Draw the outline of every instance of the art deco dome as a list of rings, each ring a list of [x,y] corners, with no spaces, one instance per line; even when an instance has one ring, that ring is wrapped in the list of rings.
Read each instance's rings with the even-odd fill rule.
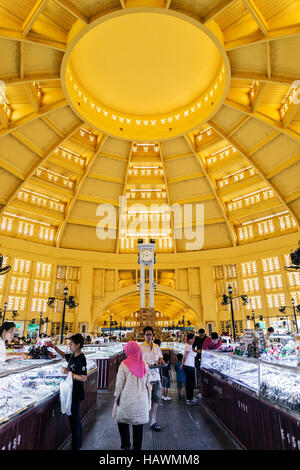
[[[300,210],[299,172],[300,140],[300,100],[296,81],[300,76],[299,50],[300,3],[295,0],[208,0],[155,0],[151,1],[115,0],[14,0],[0,0],[1,30],[0,34],[2,97],[0,108],[0,172],[1,235],[23,239],[59,247],[113,253],[136,252],[136,238],[152,234],[140,228],[132,231],[119,225],[119,219],[130,223],[136,214],[133,204],[143,204],[143,223],[158,220],[159,225],[154,234],[159,252],[167,253],[191,251],[185,238],[178,238],[181,226],[169,210],[171,205],[204,204],[204,250],[235,246],[271,237],[281,236],[299,230]],[[102,217],[96,208],[107,203],[117,210],[108,225],[113,237],[98,238],[96,228]],[[164,203],[165,209],[155,212],[149,206]],[[189,224],[194,228],[197,223],[194,212]]]

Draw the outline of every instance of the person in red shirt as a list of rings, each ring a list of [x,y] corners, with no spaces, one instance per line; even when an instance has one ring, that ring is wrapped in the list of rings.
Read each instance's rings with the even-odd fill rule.
[[[212,332],[211,335],[211,337],[207,337],[204,342],[202,348],[204,350],[216,350],[222,345],[222,341],[219,338],[219,337],[218,333],[214,332]]]

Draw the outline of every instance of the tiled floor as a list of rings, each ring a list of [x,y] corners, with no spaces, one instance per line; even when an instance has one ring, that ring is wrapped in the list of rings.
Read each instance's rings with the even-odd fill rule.
[[[161,427],[161,432],[154,432],[149,429],[149,425],[144,426],[143,450],[235,450],[239,448],[231,439],[225,431],[211,417],[200,403],[196,405],[187,406],[184,400],[179,401],[177,397],[177,390],[171,389],[169,394],[173,399],[170,401],[161,401],[158,410],[158,422]],[[83,427],[83,443],[82,450],[120,450],[120,440],[117,425],[111,415],[113,404],[113,392],[98,392],[98,404],[96,410],[91,415]],[[68,449],[69,445],[64,448]]]

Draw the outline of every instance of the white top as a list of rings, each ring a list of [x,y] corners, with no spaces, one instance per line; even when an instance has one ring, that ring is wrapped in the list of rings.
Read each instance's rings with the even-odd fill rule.
[[[146,363],[148,366],[153,364],[158,363],[158,359],[163,357],[161,350],[157,344],[153,343],[152,344],[152,350],[150,347],[145,341],[144,343],[140,344],[141,350],[142,348],[143,359]],[[159,381],[160,381],[160,377],[159,368],[150,369],[149,367],[149,378],[150,382]]]
[[[116,386],[114,396],[116,397],[120,397],[120,403],[113,415],[116,419],[117,422],[137,425],[146,424],[149,420],[149,413],[151,405],[151,396],[149,393],[148,386],[149,374],[147,366],[146,369],[146,374],[141,379],[132,374],[126,365],[122,362],[118,370],[116,381]]]
[[[187,343],[185,349],[184,353],[188,352],[187,356],[185,360],[184,365],[191,367],[195,367],[195,358],[196,354],[192,349],[192,345],[188,344]]]
[[[7,358],[6,347],[5,342],[0,336],[0,362],[4,362]]]

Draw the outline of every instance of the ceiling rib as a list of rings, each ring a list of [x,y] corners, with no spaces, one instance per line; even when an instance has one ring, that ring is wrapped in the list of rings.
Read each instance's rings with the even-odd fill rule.
[[[206,170],[205,166],[201,158],[198,154],[194,148],[194,146],[189,137],[190,136],[185,136],[185,138],[191,150],[202,170],[210,186],[216,200],[219,206],[225,221],[231,240],[233,246],[235,247],[237,244],[237,239],[235,231],[228,217],[224,206],[223,203],[218,196],[214,183]]]
[[[232,71],[231,80],[235,81],[236,80],[241,81],[239,80],[252,81],[259,81],[271,84],[286,85],[291,85],[295,80],[295,78],[279,76],[275,75],[266,75],[258,73],[251,72],[237,71]]]
[[[227,42],[225,42],[225,49],[228,51],[252,45],[261,44],[268,41],[272,41],[280,39],[286,39],[292,36],[300,36],[300,26],[296,26],[289,26],[282,28],[274,30],[269,31],[267,35],[258,39],[257,38],[257,34],[255,35],[251,34],[250,36],[247,36]]]
[[[36,112],[30,114],[19,120],[14,122],[10,122],[10,126],[9,128],[0,130],[0,137],[4,136],[21,127],[26,124],[44,116],[45,116],[53,111],[60,109],[68,105],[65,99],[64,99],[57,102],[47,106],[41,107],[38,113]]]
[[[126,198],[125,192],[128,179],[128,173],[132,155],[133,151],[132,149],[133,143],[132,141],[131,143],[127,160],[126,170],[123,188],[122,191],[122,195],[123,197],[121,206],[119,206],[119,220],[118,231],[116,247],[116,254],[119,254],[120,246],[120,227],[123,222],[122,216],[123,208],[123,203],[125,196]]]
[[[227,98],[223,104],[231,108],[239,111],[247,115],[265,123],[268,124],[275,129],[279,130],[283,134],[294,139],[299,143],[300,138],[300,134],[297,133],[293,130],[289,128],[283,128],[280,121],[276,121],[268,116],[265,115],[257,111],[253,112],[250,108],[240,104]]]
[[[56,147],[63,144],[66,140],[81,127],[82,123],[81,121],[79,125],[78,123],[74,126],[61,138],[50,147],[45,154],[42,159],[35,163],[25,177],[12,193],[8,199],[6,204],[0,211],[0,216],[4,212],[16,196],[17,193],[19,192],[35,173],[39,166],[43,165],[47,160]]]
[[[248,165],[250,165],[254,167],[262,178],[267,184],[267,185],[271,187],[278,198],[283,204],[286,208],[293,216],[296,222],[298,230],[300,229],[299,219],[294,211],[287,203],[283,196],[280,192],[267,177],[266,175],[256,162],[254,162],[244,149],[231,138],[227,136],[225,132],[221,130],[218,126],[211,121],[209,121],[209,125],[224,139],[231,145],[235,147],[245,159]]]
[[[89,22],[88,18],[77,8],[67,0],[54,0],[56,4],[57,4],[60,6],[77,19],[81,21],[86,24]]]
[[[169,188],[167,179],[166,175],[165,156],[163,145],[160,145],[160,155],[163,171],[164,182],[165,186],[168,204],[169,208],[171,208],[171,202]],[[177,253],[177,248],[175,236],[174,223],[174,211],[171,212],[170,222],[173,235],[173,243],[174,253]]]
[[[25,20],[22,26],[22,32],[25,37],[29,32],[35,22],[46,6],[48,2],[48,0],[37,0],[33,8]]]
[[[103,145],[106,140],[107,136],[104,135],[99,142],[95,151],[93,155],[90,159],[87,165],[81,178],[78,183],[71,200],[68,205],[65,215],[65,219],[59,228],[57,232],[56,241],[56,247],[60,247],[62,238],[64,231],[69,219],[74,205],[77,199],[77,197],[95,161],[102,149]]]
[[[204,24],[214,19],[222,13],[223,13],[233,5],[236,1],[237,0],[222,0],[221,2],[202,18],[201,19]]]
[[[253,0],[243,0],[243,2],[245,6],[246,7],[253,18],[262,32],[265,36],[268,34],[269,27],[266,20],[265,19],[259,9],[255,4]]]

